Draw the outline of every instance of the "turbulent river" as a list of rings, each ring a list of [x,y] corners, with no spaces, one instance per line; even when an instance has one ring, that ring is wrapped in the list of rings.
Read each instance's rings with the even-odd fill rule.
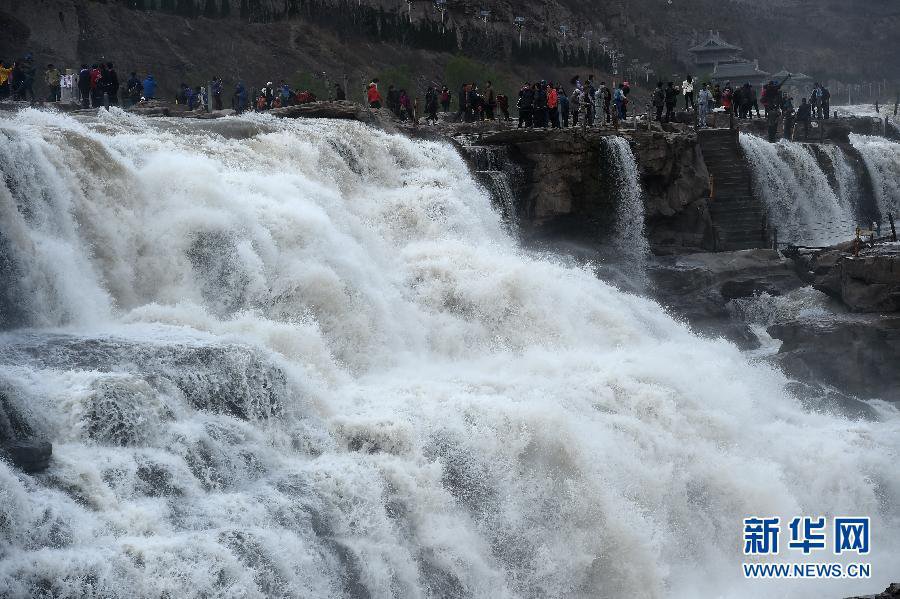
[[[31,476],[0,460],[0,596],[5,597],[750,597],[835,597],[878,590],[896,577],[900,553],[900,417],[895,407],[875,401],[879,421],[856,421],[805,409],[786,390],[785,376],[724,342],[699,339],[656,304],[601,282],[592,271],[519,248],[483,189],[450,144],[412,140],[345,121],[279,121],[258,115],[209,121],[143,119],[115,110],[90,119],[29,110],[0,117],[0,399],[11,429],[53,442],[54,456],[47,471]],[[742,578],[742,518],[752,515],[865,515],[873,518],[872,580],[753,583]]]

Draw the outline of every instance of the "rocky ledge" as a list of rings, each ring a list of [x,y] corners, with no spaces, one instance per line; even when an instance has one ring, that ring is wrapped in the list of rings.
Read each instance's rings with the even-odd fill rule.
[[[900,583],[891,583],[882,593],[870,595],[849,597],[845,599],[900,599]]]
[[[804,286],[803,280],[797,275],[793,261],[773,250],[757,249],[731,252],[699,253],[676,256],[659,257],[649,272],[653,285],[653,294],[657,300],[701,333],[725,337],[745,349],[759,348],[759,341],[746,322],[735,319],[728,305],[734,300],[764,294],[779,296]]]
[[[797,262],[805,271],[805,275],[813,287],[839,300],[853,312],[864,313],[881,313],[900,312],[900,244],[893,242],[875,244],[861,249],[856,256],[852,250],[852,244],[845,244],[814,253],[798,253]]]

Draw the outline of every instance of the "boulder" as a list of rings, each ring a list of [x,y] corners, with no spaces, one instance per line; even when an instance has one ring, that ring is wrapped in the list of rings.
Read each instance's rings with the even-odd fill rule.
[[[283,118],[326,118],[367,121],[371,119],[364,108],[358,104],[347,101],[317,101],[309,103],[274,109],[267,112],[272,115]]]
[[[782,340],[782,344],[775,360],[790,377],[802,380],[815,380],[863,398],[876,397],[890,401],[900,401],[900,370],[896,366],[900,361],[900,317],[880,317],[872,315],[847,315],[816,319],[809,319],[773,325],[767,329],[772,337]]]
[[[806,260],[807,267],[812,278],[813,287],[841,301],[853,312],[868,313],[890,313],[900,311],[900,247],[895,244],[882,244],[860,251],[859,256],[854,256],[846,250],[832,249],[820,253]]]
[[[900,599],[900,583],[892,583],[881,593],[877,594],[860,596],[849,597],[845,599]]]
[[[840,263],[841,299],[853,312],[900,312],[900,254],[862,254],[858,257],[847,256]]]
[[[734,318],[729,302],[733,299],[761,294],[780,295],[801,287],[804,281],[796,274],[793,261],[772,250],[758,249],[729,252],[699,253],[659,258],[656,266],[649,271],[655,299],[692,325],[697,331],[714,336],[721,336],[734,342],[743,349],[756,349],[760,343],[746,323]]]
[[[5,447],[5,451],[12,463],[27,473],[36,473],[42,471],[48,467],[52,452],[52,446],[49,442],[36,440],[24,440],[13,442]]]

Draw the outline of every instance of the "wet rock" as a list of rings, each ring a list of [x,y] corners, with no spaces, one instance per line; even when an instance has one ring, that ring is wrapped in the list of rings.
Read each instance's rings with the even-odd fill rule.
[[[877,397],[890,401],[900,401],[900,369],[896,368],[900,360],[900,317],[887,318],[870,315],[849,315],[842,318],[810,319],[773,325],[767,329],[770,335],[783,341],[775,361],[790,377],[802,380],[814,380],[862,398]]]
[[[357,120],[367,122],[371,120],[370,112],[364,109],[361,105],[347,101],[319,101],[269,110],[271,115],[283,118],[328,118],[348,120]]]
[[[137,377],[135,390],[143,389],[145,383],[155,389],[168,389],[173,384],[196,409],[229,415],[243,420],[262,420],[281,417],[289,393],[286,374],[265,355],[253,348],[234,344],[215,345],[174,343],[170,345],[147,344],[128,339],[112,338],[88,338],[69,335],[21,335],[18,342],[0,346],[0,363],[35,363],[47,368],[71,370],[92,370],[105,373],[132,374]],[[122,392],[114,386],[95,390],[96,396],[88,416],[98,419],[110,417],[109,424],[88,425],[103,441],[124,444],[130,443],[132,426],[128,422],[136,415],[131,413],[111,414],[103,409],[105,399]]]
[[[884,254],[862,254],[858,257],[847,256],[840,262],[841,280],[841,300],[852,310],[858,312],[900,312],[900,253],[888,255]]]
[[[36,473],[44,470],[48,467],[52,452],[52,446],[49,442],[33,440],[19,440],[8,445],[3,449],[12,463],[27,473]]]
[[[860,251],[859,256],[854,256],[845,249],[830,249],[807,259],[807,267],[812,278],[812,285],[817,289],[843,302],[851,311],[865,313],[887,313],[900,311],[900,247],[893,244],[883,244]]]
[[[877,594],[860,596],[849,597],[845,599],[900,599],[900,583],[892,583],[881,593]]]
[[[635,156],[641,170],[641,183],[644,194],[647,237],[655,253],[681,252],[714,249],[714,238],[712,224],[707,202],[709,195],[709,173],[705,164],[696,135],[670,135],[654,132],[639,132],[634,134]]]
[[[731,300],[761,294],[780,295],[803,286],[803,280],[796,274],[793,262],[772,250],[758,249],[729,252],[688,254],[675,257],[661,257],[649,273],[654,285],[654,297],[664,305],[683,318],[697,330],[711,335],[724,337],[747,349],[758,348],[759,342],[746,323],[735,320],[727,306]]]

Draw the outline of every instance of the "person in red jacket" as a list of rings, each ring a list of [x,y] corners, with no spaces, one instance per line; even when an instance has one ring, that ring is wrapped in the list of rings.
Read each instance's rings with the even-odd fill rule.
[[[370,83],[367,92],[367,97],[370,107],[376,109],[381,109],[381,97],[379,92],[375,83]]]
[[[92,103],[92,107],[98,107],[102,105],[102,100],[103,92],[100,84],[101,74],[102,74],[99,65],[95,64],[90,71],[90,86]]]
[[[555,87],[551,81],[547,86],[547,106],[550,124],[551,124],[552,128],[560,128],[559,107],[558,93],[555,88]]]

